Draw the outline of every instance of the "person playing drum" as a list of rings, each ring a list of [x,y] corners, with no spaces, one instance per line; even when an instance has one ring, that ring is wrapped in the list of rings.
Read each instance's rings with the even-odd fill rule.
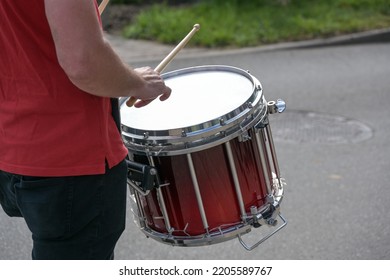
[[[0,42],[1,53],[0,88],[0,201],[5,212],[10,216],[23,216],[32,234],[33,244],[32,259],[112,259],[115,246],[125,226],[127,165],[124,160],[128,154],[113,116],[117,97],[134,97],[138,100],[135,107],[143,107],[158,97],[163,101],[170,97],[171,90],[156,71],[149,67],[132,69],[126,65],[104,39],[96,0],[38,0],[34,1],[16,0],[0,2],[0,21],[1,25]]]

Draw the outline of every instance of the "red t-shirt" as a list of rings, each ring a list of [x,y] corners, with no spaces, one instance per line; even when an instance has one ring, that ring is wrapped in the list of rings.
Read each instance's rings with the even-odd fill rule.
[[[105,172],[106,161],[109,167],[114,166],[124,159],[128,152],[124,145],[111,113],[110,98],[106,98],[95,96],[82,91],[72,84],[59,64],[56,55],[54,44],[44,10],[44,0],[27,1],[23,0],[0,1],[0,143],[0,169],[12,173],[33,176],[63,176],[101,174]]]

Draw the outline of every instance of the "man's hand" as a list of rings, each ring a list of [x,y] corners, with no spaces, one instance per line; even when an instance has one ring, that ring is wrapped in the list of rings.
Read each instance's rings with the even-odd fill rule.
[[[171,93],[171,89],[165,85],[165,84],[159,73],[154,70],[150,67],[140,67],[133,70],[140,75],[144,81],[143,86],[138,89],[135,89],[134,97],[140,100],[135,103],[134,106],[139,108],[144,106],[148,104],[158,97],[162,101],[168,99]]]

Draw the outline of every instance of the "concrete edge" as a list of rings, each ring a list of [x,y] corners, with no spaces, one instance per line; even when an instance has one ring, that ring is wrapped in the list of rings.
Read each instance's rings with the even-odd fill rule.
[[[185,48],[179,53],[178,58],[188,58],[214,56],[234,54],[241,54],[257,52],[272,51],[291,49],[314,48],[319,47],[336,46],[354,44],[362,44],[380,42],[390,42],[390,28],[382,28],[384,29],[379,29],[343,35],[337,36],[330,38],[308,40],[304,41],[280,43],[253,47],[229,49]],[[107,38],[112,44],[114,48],[125,61],[129,63],[143,62],[147,61],[160,60],[166,56],[175,46],[159,44],[155,42],[135,40],[128,40],[111,34],[107,34]]]

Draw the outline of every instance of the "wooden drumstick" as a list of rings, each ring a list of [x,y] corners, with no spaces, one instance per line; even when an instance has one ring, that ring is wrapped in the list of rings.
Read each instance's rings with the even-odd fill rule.
[[[200,25],[199,24],[195,24],[192,29],[182,40],[170,53],[166,56],[154,70],[159,73],[161,73],[173,59],[181,49],[183,49],[185,45],[189,42],[193,35],[200,29]],[[127,100],[126,105],[130,107],[134,105],[137,100],[135,97],[131,97]]]
[[[98,8],[100,16],[102,14],[105,9],[107,5],[110,0],[103,0],[99,6]]]

